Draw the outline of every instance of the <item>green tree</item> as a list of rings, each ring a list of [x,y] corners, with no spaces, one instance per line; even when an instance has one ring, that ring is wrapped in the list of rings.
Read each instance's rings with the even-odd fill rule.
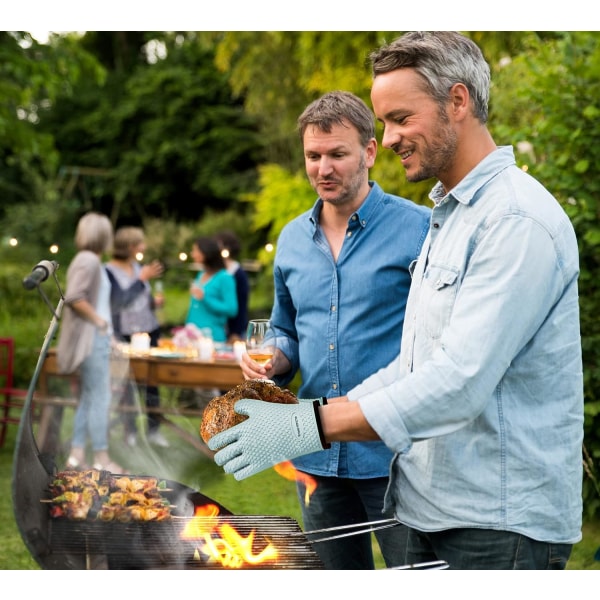
[[[104,73],[97,61],[80,47],[77,36],[51,37],[48,44],[40,44],[26,32],[0,32],[0,94],[3,100],[0,104],[0,218],[8,218],[5,230],[21,232],[43,242],[48,225],[55,222],[57,197],[54,184],[60,159],[52,133],[42,130],[39,124],[52,109],[57,97],[70,95],[77,80],[84,78],[95,81],[101,81]]]
[[[74,97],[61,98],[43,126],[55,135],[63,164],[103,169],[111,177],[94,179],[88,183],[93,207],[112,216],[113,222],[142,221],[149,216],[187,220],[200,219],[207,208],[226,209],[234,203],[239,194],[252,188],[256,178],[255,165],[260,158],[260,141],[255,124],[244,112],[242,102],[233,98],[225,76],[214,67],[212,49],[195,33],[159,34],[147,33],[141,37],[134,32],[114,32],[113,44],[108,44],[105,36],[96,36],[86,45],[112,67],[103,86],[81,82]],[[162,56],[153,60],[148,51],[153,47],[162,47]],[[131,43],[115,43],[132,34]],[[116,51],[125,47],[121,55]]]

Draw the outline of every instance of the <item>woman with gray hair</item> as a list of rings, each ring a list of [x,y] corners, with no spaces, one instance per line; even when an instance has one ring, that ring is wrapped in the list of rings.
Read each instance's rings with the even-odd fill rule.
[[[75,235],[75,243],[78,251],[68,267],[66,279],[65,304],[57,349],[58,366],[61,373],[67,374],[79,371],[80,397],[75,415],[70,454],[65,465],[70,469],[87,469],[86,448],[89,439],[93,452],[92,467],[121,474],[125,471],[110,459],[108,449],[109,412],[111,399],[110,360],[111,341],[113,332],[110,303],[110,283],[102,262],[102,255],[113,247],[113,226],[105,215],[95,212],[89,212],[82,216],[78,223]]]

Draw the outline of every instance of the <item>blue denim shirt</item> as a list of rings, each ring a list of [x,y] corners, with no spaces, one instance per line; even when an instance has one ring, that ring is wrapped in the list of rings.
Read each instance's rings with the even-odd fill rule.
[[[433,208],[430,235],[413,274],[400,355],[396,361],[350,392],[349,399],[358,401],[369,423],[395,453],[386,505],[393,504],[398,519],[424,532],[460,527],[485,528],[517,532],[537,540],[558,543],[574,543],[581,539],[582,494],[583,382],[577,280],[579,272],[577,242],[572,225],[560,205],[537,181],[516,167],[512,147],[500,147],[483,161],[445,197],[439,183],[432,192]]]
[[[277,334],[277,345],[291,361],[292,371],[273,379],[280,385],[287,385],[300,368],[302,382],[298,397],[308,398],[341,396],[364,379],[393,360],[398,351],[410,279],[409,266],[417,257],[425,240],[429,224],[430,209],[385,193],[377,183],[370,182],[371,190],[361,206],[349,220],[345,239],[336,263],[318,223],[322,202],[319,198],[313,208],[287,224],[280,234],[274,264],[275,299],[271,319]],[[330,449],[294,460],[296,468],[318,475],[358,478],[388,477],[392,452],[381,442],[334,443]]]

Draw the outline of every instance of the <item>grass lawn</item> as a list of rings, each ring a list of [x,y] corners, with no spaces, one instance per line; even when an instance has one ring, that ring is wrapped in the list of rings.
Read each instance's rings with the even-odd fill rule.
[[[217,501],[237,515],[279,515],[293,517],[302,526],[300,511],[293,483],[284,479],[270,469],[238,483],[232,476],[225,475],[219,467],[164,426],[162,430],[171,443],[171,448],[158,450],[141,440],[135,449],[127,448],[122,441],[122,427],[118,424],[113,428],[111,440],[111,453],[116,461],[128,468],[131,473],[141,475],[152,475],[182,483]],[[22,540],[13,516],[11,480],[14,445],[17,430],[16,426],[10,426],[6,445],[0,449],[0,551],[0,570],[40,570],[39,566],[30,554]],[[593,559],[600,546],[600,522],[585,523],[582,541],[575,547],[567,569],[574,570],[600,570],[600,561]],[[197,433],[198,420],[181,418],[179,424],[193,433]],[[384,566],[375,544],[377,570]],[[62,451],[55,459],[64,460]],[[67,414],[65,429],[69,428],[69,418]],[[60,436],[68,441],[67,431]]]

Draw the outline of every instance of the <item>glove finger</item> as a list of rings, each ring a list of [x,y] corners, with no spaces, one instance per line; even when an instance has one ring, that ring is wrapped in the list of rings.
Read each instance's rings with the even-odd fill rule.
[[[241,452],[236,444],[229,444],[220,450],[214,455],[213,459],[215,463],[219,466],[223,466],[241,456]]]
[[[233,443],[237,441],[240,433],[238,429],[239,425],[237,425],[215,435],[207,441],[208,448],[214,451],[218,449]]]
[[[240,481],[268,468],[271,465],[249,465],[245,467],[240,469],[239,469],[234,472],[232,471],[236,480]]]
[[[230,474],[234,474],[235,477],[237,473],[244,471],[249,468],[248,460],[242,455],[238,455],[240,456],[235,456],[230,459],[222,464],[225,473]]]
[[[255,474],[257,471],[251,469],[245,468],[234,473],[234,478],[238,481],[244,480],[245,479]]]
[[[255,405],[259,406],[264,401],[252,399],[239,399],[234,405],[234,411],[238,414],[242,415],[249,416],[249,410]]]

